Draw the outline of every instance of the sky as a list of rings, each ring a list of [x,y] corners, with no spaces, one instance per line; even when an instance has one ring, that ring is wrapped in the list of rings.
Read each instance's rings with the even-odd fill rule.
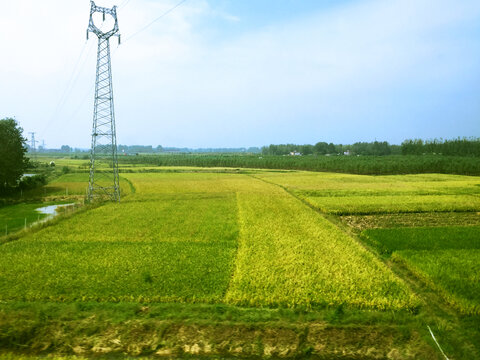
[[[116,4],[122,43],[119,47],[116,38],[111,39],[114,99],[118,143],[198,148],[215,147],[245,147],[284,143],[311,144],[321,141],[346,144],[362,141],[387,141],[394,145],[411,138],[432,138],[480,137],[480,0],[187,0],[168,13],[181,0],[97,0],[96,5],[110,7]],[[92,33],[86,42],[90,5],[89,0],[0,0],[0,118],[15,117],[28,138],[30,132],[36,132],[36,139],[51,149],[67,144],[73,147],[88,148],[91,140],[97,40]]]

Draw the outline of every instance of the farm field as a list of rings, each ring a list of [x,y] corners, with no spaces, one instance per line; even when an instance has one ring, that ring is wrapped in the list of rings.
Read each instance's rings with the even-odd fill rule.
[[[122,164],[147,164],[159,166],[184,166],[209,167],[251,168],[264,169],[294,170],[371,175],[420,174],[428,173],[449,174],[472,175],[480,175],[480,160],[474,156],[469,157],[463,156],[439,156],[435,155],[415,156],[398,155],[382,156],[326,156],[322,155],[316,156],[283,156],[256,154],[252,155],[244,154],[157,154],[159,155],[120,156],[118,161]]]
[[[474,177],[449,175],[369,176],[291,171],[184,168],[154,168],[138,166],[122,173],[122,200],[120,204],[109,203],[85,209],[41,229],[29,231],[0,246],[0,349],[16,353],[27,332],[31,338],[26,346],[35,353],[90,357],[105,354],[137,356],[190,356],[195,355],[238,356],[309,356],[371,358],[442,358],[425,325],[430,325],[446,351],[465,359],[478,356],[478,276],[478,259],[479,181]],[[62,175],[45,187],[54,188],[68,187],[70,196],[79,196],[85,189],[88,173],[75,172]],[[409,202],[385,203],[380,214],[372,197],[410,198]],[[462,218],[467,226],[451,227],[449,214]],[[73,172],[80,161],[66,162],[61,166],[71,166]],[[335,199],[318,206],[312,199]],[[432,218],[438,219],[434,226],[426,227]],[[139,336],[128,335],[135,328]],[[48,333],[58,337],[52,343]],[[449,208],[438,208],[445,201]]]
[[[480,211],[480,188],[478,178],[453,175],[427,174],[419,175],[366,176],[342,174],[328,174],[301,172],[296,173],[274,174],[261,175],[260,178],[283,187],[322,212],[331,214],[340,215],[383,213],[436,212],[467,212]]]
[[[27,224],[27,226],[34,222],[38,221],[44,218],[47,215],[34,211],[38,208],[45,206],[45,203],[36,203],[22,204],[0,207],[0,231],[3,231],[2,235],[10,233],[17,231],[21,229]]]
[[[133,174],[128,177],[137,188],[136,193],[119,205],[109,204],[79,215],[73,219],[5,245],[0,270],[0,300],[47,300],[148,301],[219,301],[227,290],[235,250],[238,245],[237,266],[225,302],[257,306],[266,305],[292,306],[311,303],[338,305],[342,303],[367,307],[408,309],[420,305],[403,283],[371,255],[325,220],[280,189],[243,175],[217,174]],[[13,287],[8,281],[15,274],[26,276]],[[237,215],[241,224],[247,222],[238,240]],[[277,229],[269,242],[264,233],[269,229]],[[289,223],[291,213],[297,213],[297,218]],[[328,253],[329,263],[320,260]],[[35,272],[26,271],[33,264]],[[338,278],[331,278],[331,272],[338,274]],[[363,272],[356,271],[361,265]]]
[[[422,279],[430,286],[440,292],[445,300],[450,303],[463,313],[480,315],[480,264],[479,260],[480,254],[480,227],[476,226],[451,227],[418,228],[378,229],[365,230],[361,235],[382,253],[391,255],[393,260],[403,264]]]

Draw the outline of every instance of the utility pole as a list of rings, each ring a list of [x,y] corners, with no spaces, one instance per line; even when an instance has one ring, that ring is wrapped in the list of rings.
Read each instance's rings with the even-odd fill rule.
[[[90,19],[87,31],[87,40],[91,31],[98,37],[98,43],[93,124],[91,147],[90,176],[87,197],[88,202],[108,199],[119,202],[120,196],[116,135],[112,81],[110,46],[110,37],[117,36],[120,45],[120,37],[116,9],[116,5],[112,9],[97,6],[91,1]],[[104,23],[107,16],[112,17],[114,21],[113,28],[103,32],[94,22],[94,16],[97,12],[102,14]]]
[[[37,160],[36,157],[36,142],[39,142],[35,140],[35,132],[29,132],[29,133],[31,136],[31,140],[30,147],[32,152],[32,156],[35,162]]]

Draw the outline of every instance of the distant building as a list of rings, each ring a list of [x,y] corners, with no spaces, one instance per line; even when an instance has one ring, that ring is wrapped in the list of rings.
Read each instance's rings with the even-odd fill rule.
[[[350,150],[348,150],[344,152],[344,155],[348,155],[347,156],[351,155]]]
[[[290,152],[290,156],[301,156],[302,154],[300,152],[294,151],[292,152]]]

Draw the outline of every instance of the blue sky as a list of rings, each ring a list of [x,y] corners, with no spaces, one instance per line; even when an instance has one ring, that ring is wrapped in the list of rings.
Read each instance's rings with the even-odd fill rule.
[[[480,2],[476,0],[351,0],[347,1],[239,0],[189,0],[139,34],[131,36],[176,4],[174,0],[99,0],[96,5],[105,6],[120,5],[118,13],[123,42],[119,48],[112,39],[112,59],[118,143],[189,147],[223,147],[260,146],[272,143],[314,143],[321,141],[340,143],[381,140],[398,143],[407,138],[444,138],[480,136]],[[89,147],[92,119],[96,48],[96,39],[85,40],[89,9],[89,1],[23,0],[0,3],[0,44],[8,56],[0,56],[0,117],[15,116],[26,132],[37,131],[37,137],[51,147],[67,144],[78,147]]]

